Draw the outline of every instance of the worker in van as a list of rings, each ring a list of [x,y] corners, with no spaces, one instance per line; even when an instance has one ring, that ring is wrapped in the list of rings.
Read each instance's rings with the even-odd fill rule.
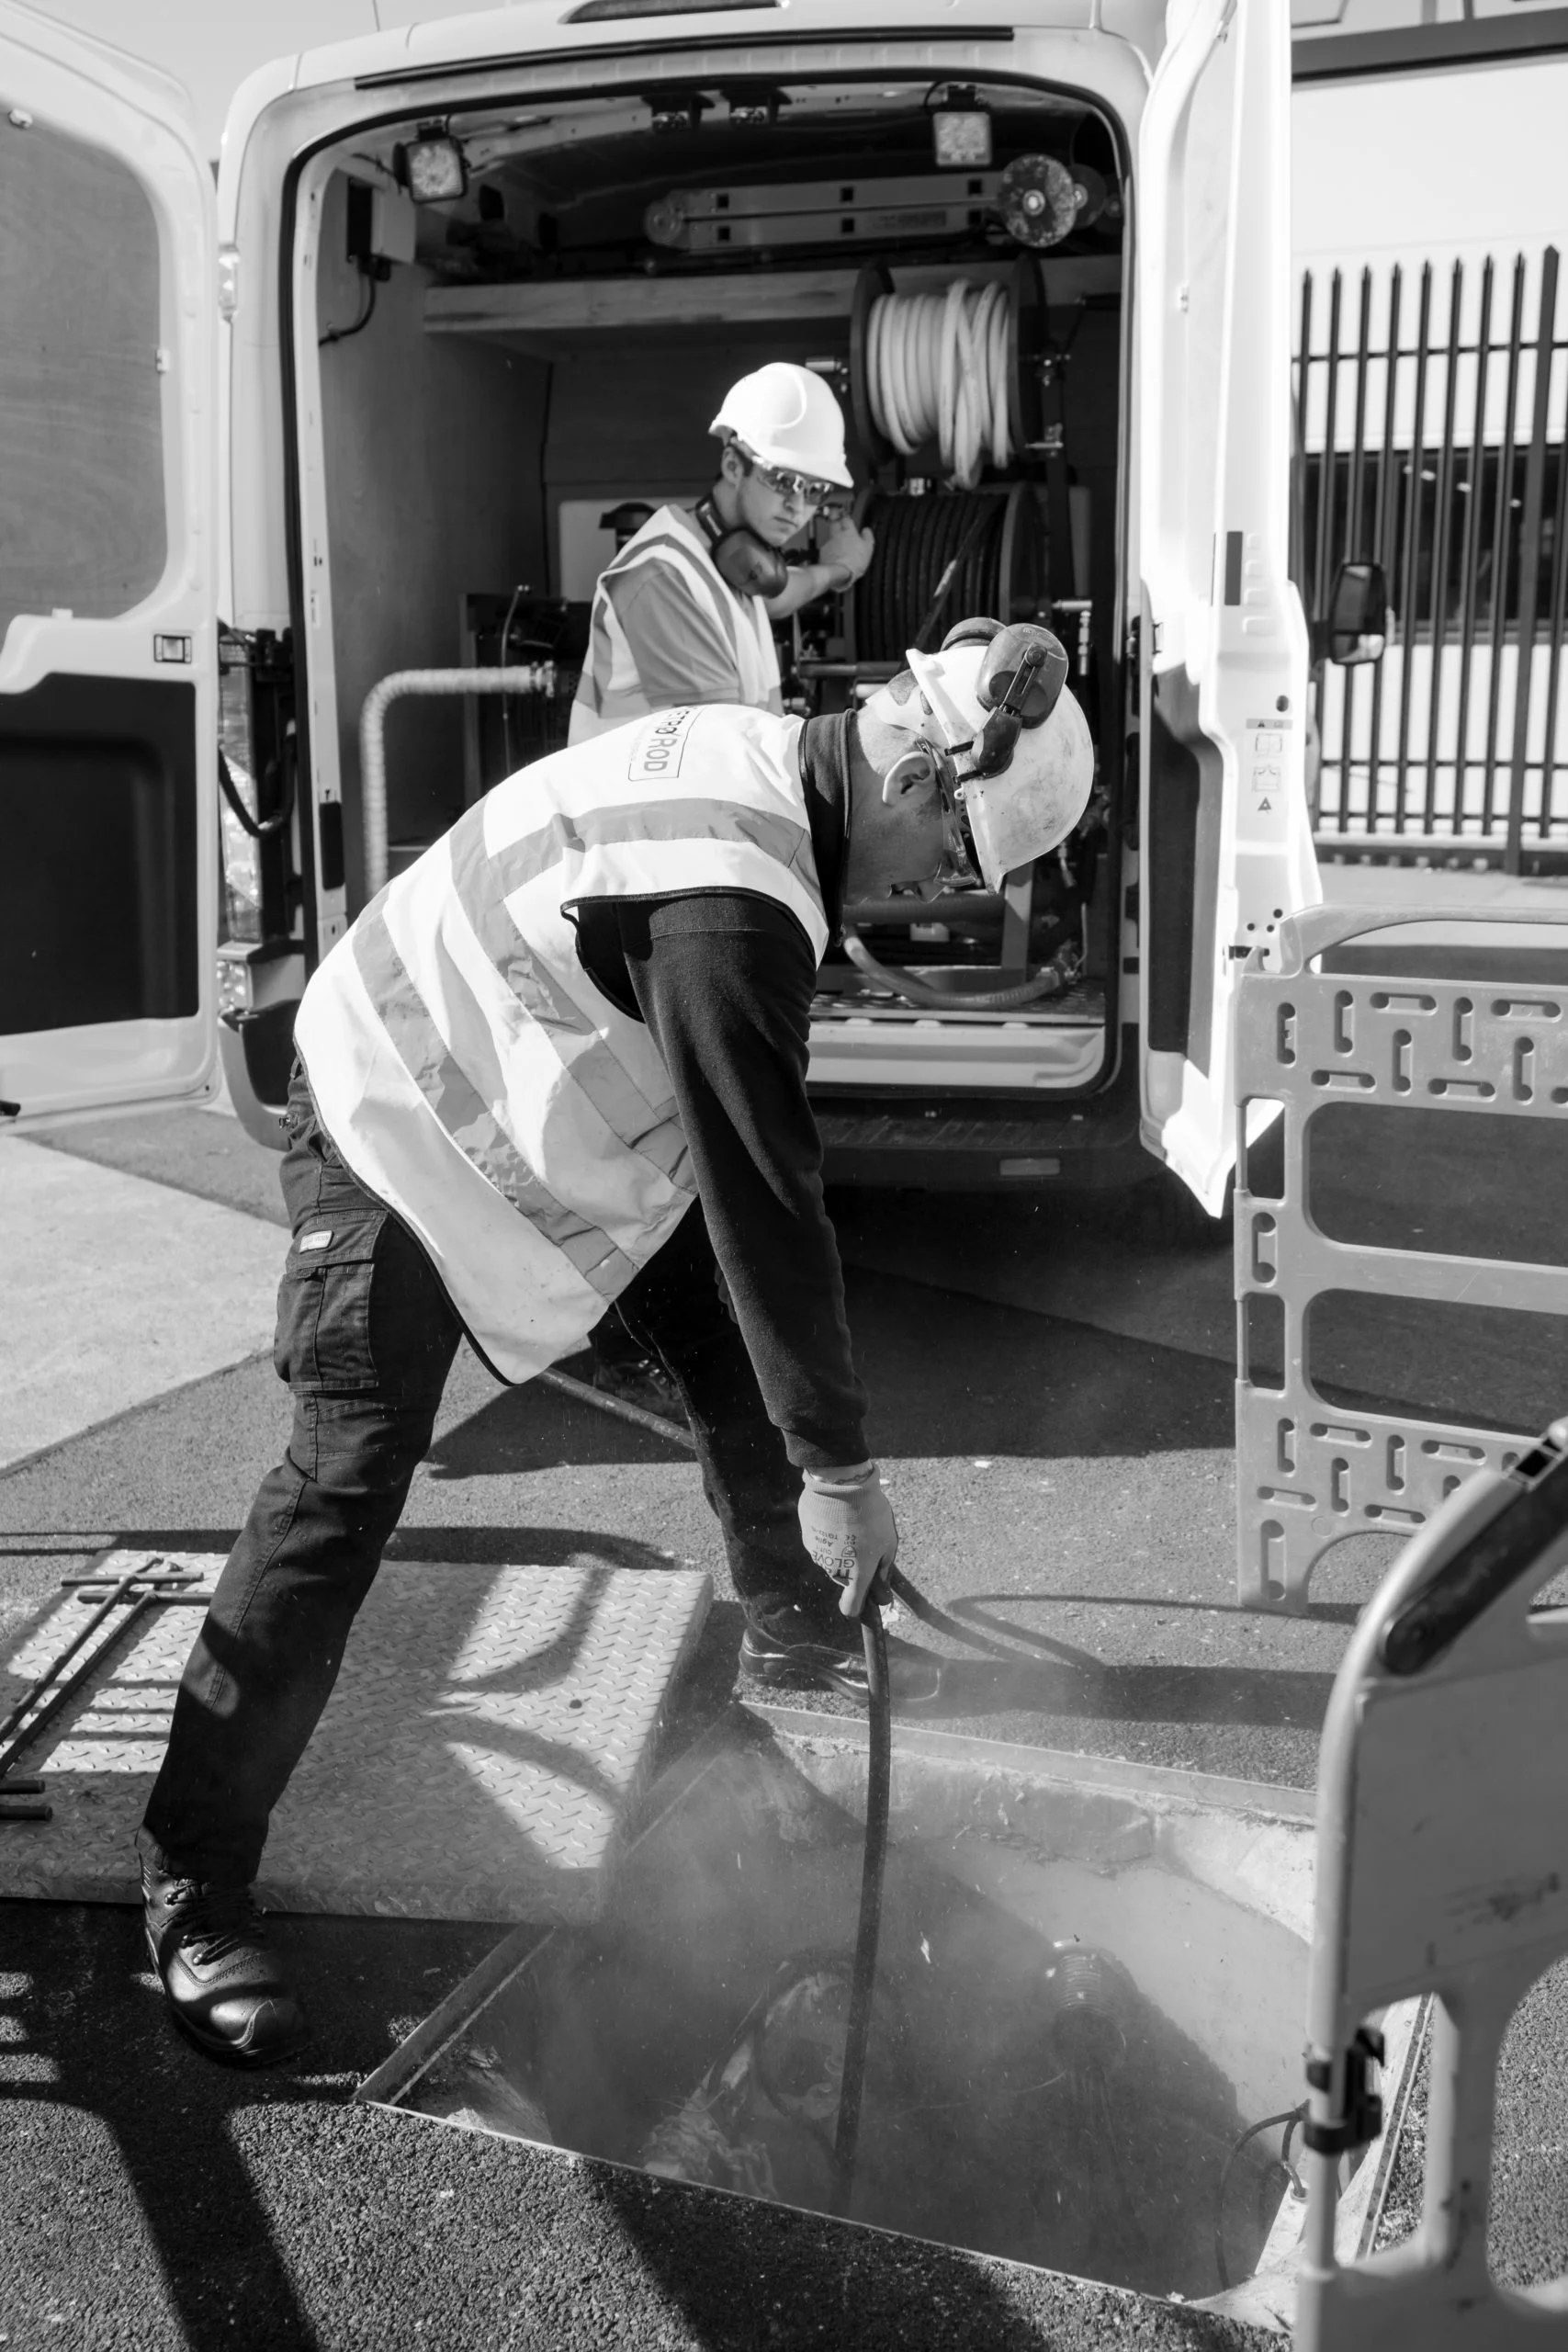
[[[818,560],[786,565],[782,550],[826,503],[851,489],[842,413],[831,390],[812,369],[775,361],[732,384],[709,430],[723,442],[717,479],[693,515],[671,504],[651,512],[621,505],[604,519],[617,526],[617,553],[595,585],[588,652],[570,721],[571,744],[660,708],[722,701],[782,713],[780,673],[772,624],[822,595],[852,585],[870,562],[874,537],[840,517],[824,531]],[[661,1369],[610,1308],[589,1336],[592,1385],[603,1392],[661,1414],[679,1417],[681,1406]]]
[[[592,609],[589,648],[570,720],[571,744],[666,707],[724,702],[782,713],[781,681],[772,625],[828,593],[849,587],[864,573],[873,551],[873,536],[840,515],[824,531],[817,561],[786,563],[783,551],[826,503],[852,489],[841,411],[829,387],[808,368],[774,361],[739,379],[728,392],[709,430],[722,441],[718,476],[693,514],[671,504],[659,508],[619,551],[598,581]]]
[[[307,2029],[251,1901],[270,1817],[330,1694],[353,1623],[401,1511],[463,1336],[501,1379],[520,1384],[576,1348],[609,1300],[667,1370],[684,1404],[745,1623],[739,1666],[747,1680],[866,1694],[857,1615],[898,1548],[894,1515],[867,1442],[806,1075],[811,998],[841,901],[977,876],[992,885],[1065,839],[1088,800],[1093,754],[1056,640],[1042,628],[970,622],[855,711],[807,720],[730,706],[672,708],[554,755],[502,782],[367,907],[311,977],[299,1012],[282,1179],[294,1234],[281,1281],[275,1363],[293,1393],[293,1430],[226,1564],[186,1667],[140,1839],[148,1946],[175,2018],[203,2050],[236,2063],[264,2064],[301,2047]],[[929,1652],[892,1644],[895,1702],[935,1697],[941,1675]]]

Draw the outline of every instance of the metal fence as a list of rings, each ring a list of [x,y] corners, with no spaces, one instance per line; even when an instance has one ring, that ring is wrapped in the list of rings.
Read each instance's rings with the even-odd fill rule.
[[[1362,271],[1358,287],[1335,271],[1325,289],[1303,275],[1297,360],[1298,573],[1309,614],[1323,617],[1340,560],[1374,560],[1386,571],[1392,608],[1388,647],[1381,664],[1355,670],[1319,664],[1314,688],[1321,752],[1317,831],[1321,848],[1493,864],[1515,873],[1568,867],[1568,688],[1562,657],[1568,614],[1568,343],[1557,340],[1558,253],[1439,272]]]

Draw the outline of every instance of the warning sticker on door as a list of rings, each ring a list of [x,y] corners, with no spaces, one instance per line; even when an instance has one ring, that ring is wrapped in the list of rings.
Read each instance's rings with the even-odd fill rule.
[[[627,773],[628,782],[664,782],[679,775],[689,732],[699,714],[700,707],[675,707],[657,714],[637,733],[631,747]]]

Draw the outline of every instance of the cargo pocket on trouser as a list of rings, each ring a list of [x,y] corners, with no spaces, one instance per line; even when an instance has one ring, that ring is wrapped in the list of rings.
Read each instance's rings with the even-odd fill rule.
[[[333,1214],[331,1209],[304,1218],[292,1242],[280,1285],[274,1361],[276,1372],[297,1395],[364,1393],[378,1386],[379,1375],[371,1347],[371,1291],[376,1254],[389,1213],[355,1207]]]

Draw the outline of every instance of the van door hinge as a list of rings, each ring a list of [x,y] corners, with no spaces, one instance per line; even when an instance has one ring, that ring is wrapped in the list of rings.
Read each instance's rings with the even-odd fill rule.
[[[220,317],[231,321],[236,314],[239,302],[239,254],[236,246],[225,245],[220,249],[218,255],[218,305]]]

